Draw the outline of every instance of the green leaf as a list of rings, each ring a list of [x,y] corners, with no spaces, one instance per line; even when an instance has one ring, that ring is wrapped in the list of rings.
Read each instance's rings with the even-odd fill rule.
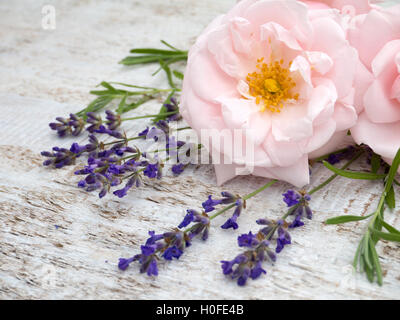
[[[359,262],[360,258],[360,255],[362,247],[362,242],[361,240],[357,248],[355,256],[353,262],[353,266],[355,270],[357,270],[357,266]]]
[[[176,48],[170,44],[163,40],[161,40],[161,44],[162,43],[166,46],[170,48],[175,51],[179,51],[181,52],[183,51]]]
[[[363,245],[363,250],[362,255],[364,256],[365,262],[370,269],[373,269],[373,267],[372,263],[370,259],[370,248],[369,235],[364,235],[363,240],[364,244]]]
[[[176,88],[176,86],[174,82],[173,82],[171,69],[169,68],[168,64],[167,64],[161,60],[159,61],[160,65],[165,72],[167,76],[168,82],[171,88]]]
[[[184,76],[183,73],[180,72],[176,70],[174,70],[173,73],[175,77],[181,80],[183,80]]]
[[[394,233],[388,233],[384,232],[371,228],[370,227],[371,232],[375,235],[381,239],[388,240],[386,241],[400,242],[400,234]]]
[[[393,185],[392,186],[389,190],[389,191],[386,195],[385,200],[387,204],[390,209],[394,209],[396,205],[395,198],[395,194],[394,190]]]
[[[126,65],[132,65],[145,64],[159,62],[160,60],[165,62],[169,60],[169,63],[180,61],[186,61],[187,59],[187,54],[185,53],[181,53],[183,54],[165,55],[159,54],[151,55],[129,56],[125,58],[118,63]]]
[[[385,189],[385,192],[388,193],[390,189],[391,188],[397,172],[399,168],[400,164],[400,148],[399,148],[394,159],[390,168],[390,170],[387,177]]]
[[[85,115],[89,112],[95,112],[99,111],[104,108],[115,99],[114,98],[113,96],[100,96],[94,100],[83,110],[76,115],[81,116],[86,120],[87,116]]]
[[[125,105],[121,113],[125,113],[127,112],[135,109],[147,102],[153,99],[153,97],[149,96],[144,96],[144,97],[135,102]]]
[[[159,90],[158,88],[152,87],[142,86],[134,85],[118,82],[108,82],[111,84],[115,84],[127,87],[140,89],[153,90]]]
[[[152,55],[154,56],[129,56],[120,61],[119,64],[128,65],[132,65],[145,64],[158,62],[159,60],[163,60],[164,56],[156,55]]]
[[[112,86],[108,83],[104,81],[100,83],[100,85],[112,92],[118,92],[118,90],[117,90]]]
[[[380,286],[382,286],[383,282],[383,278],[382,271],[380,264],[379,257],[376,251],[374,243],[370,239],[369,246],[371,253],[373,259],[374,267],[377,277],[377,281]]]
[[[371,160],[371,169],[372,173],[377,173],[381,165],[381,157],[378,155],[374,153]]]
[[[128,96],[126,93],[125,95],[121,100],[116,111],[119,114],[123,113],[126,103],[126,101]]]
[[[381,222],[383,227],[388,231],[391,233],[400,235],[400,231],[395,228],[384,221],[382,220]]]
[[[136,48],[138,49],[134,49],[130,50],[130,53],[144,54],[153,55],[159,55],[173,56],[179,54],[181,55],[186,53],[182,51],[172,50],[174,51],[168,50],[157,49],[151,48]]]
[[[368,280],[372,283],[374,280],[374,273],[372,269],[373,268],[371,268],[365,263],[365,259],[363,259],[364,255],[363,257],[362,255],[362,259],[364,262],[363,268],[367,275]]]
[[[352,179],[371,180],[375,180],[382,179],[386,177],[387,176],[383,174],[379,174],[364,172],[357,172],[346,170],[339,169],[337,168],[325,161],[323,161],[324,166],[328,168],[328,169],[341,176]]]
[[[364,220],[370,217],[372,215],[364,216],[358,216],[347,215],[343,216],[339,216],[334,218],[331,218],[325,221],[325,224],[332,225],[337,224],[341,224],[349,222],[359,221]]]

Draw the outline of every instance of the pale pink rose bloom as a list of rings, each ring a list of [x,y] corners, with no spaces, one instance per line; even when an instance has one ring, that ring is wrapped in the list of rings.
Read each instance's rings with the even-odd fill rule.
[[[371,10],[371,5],[369,4],[377,1],[359,0],[301,0],[309,5],[312,9],[332,8],[340,10],[343,13],[347,13],[353,15],[367,13]]]
[[[357,104],[359,108],[365,107],[365,111],[361,113],[357,124],[351,131],[356,143],[364,143],[370,146],[374,151],[382,156],[390,164],[400,146],[400,5],[391,7],[385,8],[376,7],[370,13],[357,17],[354,25],[354,29],[349,31],[349,38],[353,46],[358,50],[362,65],[359,69],[359,75],[357,76],[356,89]]]
[[[353,105],[354,97],[353,83],[358,57],[356,50],[350,46],[347,40],[342,16],[338,10],[314,10],[302,2],[293,0],[243,0],[226,14],[215,19],[198,38],[190,52],[182,90],[181,108],[184,118],[201,137],[201,130],[245,129],[246,141],[254,147],[254,160],[240,154],[241,143],[229,144],[212,144],[210,152],[220,158],[224,155],[232,160],[232,164],[215,164],[217,183],[221,184],[238,174],[236,169],[245,166],[254,167],[253,175],[284,180],[298,187],[309,184],[309,169],[308,160],[336,150],[350,128],[357,122],[357,112]],[[269,69],[271,60],[280,66],[279,76],[285,72],[296,84],[291,88],[286,81],[259,70],[263,67]],[[262,87],[255,86],[247,76],[255,72],[260,76]],[[265,100],[271,101],[278,94],[284,98],[278,103],[268,104]],[[209,141],[200,141],[206,145]]]

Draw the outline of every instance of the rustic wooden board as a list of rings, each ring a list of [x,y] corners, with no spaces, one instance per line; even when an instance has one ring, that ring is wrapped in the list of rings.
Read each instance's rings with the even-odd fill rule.
[[[280,183],[248,202],[248,208],[241,217],[240,229],[234,232],[221,230],[219,226],[225,218],[216,219],[207,242],[196,241],[178,261],[160,264],[160,276],[155,279],[139,274],[136,264],[123,273],[117,269],[118,258],[130,256],[138,252],[140,244],[146,239],[148,230],[166,231],[179,224],[187,208],[199,208],[208,194],[218,194],[222,189],[245,194],[264,184],[266,179],[251,177],[237,178],[221,188],[216,187],[213,169],[207,165],[191,169],[179,178],[168,176],[158,182],[147,181],[144,187],[131,193],[122,200],[110,196],[100,201],[96,194],[88,194],[76,188],[77,177],[72,174],[79,165],[55,171],[41,166],[42,158],[38,153],[55,145],[68,146],[72,139],[59,140],[46,126],[56,116],[78,110],[90,101],[89,91],[102,80],[126,81],[132,83],[166,86],[163,74],[153,78],[149,76],[155,67],[125,68],[115,63],[125,56],[130,48],[137,46],[157,46],[160,39],[164,39],[181,48],[188,48],[197,35],[214,16],[227,10],[235,1],[217,0],[86,1],[8,1],[0,4],[0,115],[0,299],[241,299],[400,299],[400,253],[398,244],[384,242],[377,246],[385,276],[383,287],[368,283],[364,276],[353,273],[351,262],[360,237],[366,226],[364,222],[337,227],[324,225],[323,220],[342,213],[365,214],[376,206],[382,186],[373,182],[352,181],[339,178],[326,189],[315,195],[312,202],[316,217],[304,227],[292,232],[293,244],[281,253],[275,266],[267,266],[268,275],[241,289],[222,275],[219,261],[232,258],[240,251],[236,244],[236,237],[241,233],[258,229],[254,221],[260,217],[278,218],[285,208],[280,195],[290,186]],[[54,3],[57,13],[57,28],[52,31],[42,30],[40,25],[42,4]],[[313,186],[330,174],[318,165],[313,172]],[[400,225],[399,210],[387,213],[387,219],[396,226]],[[139,121],[124,127],[131,132],[138,132],[147,122]],[[139,114],[157,110],[159,106],[156,101],[139,110]]]

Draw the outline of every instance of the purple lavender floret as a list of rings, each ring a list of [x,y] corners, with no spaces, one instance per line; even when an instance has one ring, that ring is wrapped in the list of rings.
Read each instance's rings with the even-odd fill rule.
[[[289,192],[289,191],[293,191],[295,195],[292,197],[296,197],[296,203],[291,206],[293,211],[291,214],[295,216],[294,220],[292,222],[289,226],[289,228],[295,228],[303,226],[304,224],[302,221],[303,217],[307,217],[306,218],[311,220],[313,215],[311,210],[309,206],[309,202],[311,199],[310,195],[306,194],[303,192],[298,193],[292,190],[287,191]],[[289,203],[284,200],[284,202]]]
[[[165,260],[171,260],[174,258],[179,259],[180,257],[183,253],[180,249],[175,246],[167,248],[162,256]]]
[[[186,165],[179,163],[180,164],[173,165],[171,170],[174,175],[177,176],[183,173],[185,169]]]
[[[182,120],[182,116],[179,112],[179,107],[178,103],[174,97],[171,97],[170,101],[168,104],[164,104],[164,106],[166,110],[167,113],[173,112],[177,112],[176,113],[166,117],[167,121],[171,122],[174,121],[178,121]]]
[[[331,164],[332,165],[333,165],[340,162],[341,160],[340,156],[337,154],[330,154],[328,158],[327,157],[327,162]]]
[[[230,218],[220,227],[223,229],[229,229],[231,228],[235,230],[238,229],[238,225],[237,220],[243,208],[243,203],[241,199],[237,199],[235,204],[236,206],[235,210],[231,218]]]
[[[100,147],[100,143],[96,137],[95,135],[91,134],[89,136],[89,142],[86,146],[86,151],[88,152],[92,152],[96,151]]]
[[[252,234],[251,230],[248,234],[242,234],[242,235],[238,237],[238,243],[239,247],[250,247],[250,248],[259,243],[259,242],[256,235]]]
[[[193,222],[195,217],[194,216],[196,212],[193,210],[187,210],[187,214],[185,215],[184,219],[178,226],[179,229],[183,228],[187,226]]]
[[[98,173],[90,173],[85,179],[85,185],[86,191],[90,192],[92,191],[99,190],[100,188],[99,197],[102,198],[109,192],[111,187],[117,185],[121,183],[121,180],[112,176],[113,175],[106,175]],[[78,184],[78,186],[82,185],[83,187],[83,183],[81,180]]]
[[[119,139],[123,139],[125,138],[123,134],[120,132],[116,130],[112,130],[108,128],[107,129],[104,125],[100,125],[100,127],[96,130],[94,130],[94,132],[102,134],[106,134],[116,138]]]
[[[302,222],[302,214],[298,214],[289,226],[290,229],[291,227],[291,229],[300,227],[304,226],[304,222]]]
[[[353,146],[348,146],[346,149],[340,152],[330,154],[328,158],[327,157],[327,162],[328,162],[332,165],[336,164],[345,159],[351,159],[354,155],[357,150],[357,148]]]
[[[212,197],[213,196],[209,195],[207,200],[206,201],[202,203],[202,207],[203,207],[206,213],[211,212],[215,210],[215,206],[222,204],[222,200],[220,199],[212,199]]]
[[[119,269],[124,271],[129,267],[130,263],[135,262],[133,261],[138,260],[134,258],[136,257],[133,257],[128,259],[122,258],[119,259],[118,267]]]
[[[140,187],[141,183],[141,179],[139,174],[134,174],[128,181],[124,187],[123,189],[117,190],[113,192],[114,195],[120,198],[122,198],[126,196],[128,192],[133,186]]]
[[[64,137],[68,134],[70,134],[74,136],[78,136],[82,131],[84,127],[85,123],[83,119],[80,117],[76,115],[71,113],[68,119],[61,117],[57,117],[55,121],[59,121],[55,123],[50,123],[49,125],[51,129],[57,131],[57,133],[60,137]]]
[[[115,113],[110,110],[106,110],[105,113],[106,113],[107,125],[108,129],[111,130],[116,130],[121,124],[121,119],[120,115]]]
[[[150,129],[148,128],[139,134],[140,137],[144,137],[144,139],[152,139],[156,142],[158,142],[160,140],[166,140],[165,138],[165,134],[161,129],[154,127],[153,127]]]
[[[146,139],[147,136],[149,131],[149,127],[148,127],[137,135],[139,136],[137,137],[141,137],[145,139]]]
[[[41,155],[48,158],[48,159],[43,162],[43,166],[48,166],[52,165],[53,166],[57,169],[74,164],[75,164],[75,162],[76,158],[80,156],[80,153],[78,153],[72,152],[74,151],[78,151],[74,148],[76,147],[71,147],[71,148],[73,151],[66,149],[65,148],[53,147],[52,152],[45,151],[41,152]]]
[[[81,146],[77,143],[73,143],[70,148],[70,151],[77,155],[82,153],[86,151],[87,150],[86,146]]]
[[[160,120],[155,123],[155,124],[158,129],[162,130],[166,137],[168,137],[170,133],[170,128],[167,121],[163,120]]]
[[[290,235],[284,228],[280,227],[278,229],[278,237],[276,241],[277,241],[276,253],[279,253],[284,249],[285,245],[291,244],[291,237]]]
[[[214,211],[216,206],[223,204],[229,204],[233,203],[238,200],[238,196],[234,196],[234,195],[228,192],[223,192],[221,193],[222,197],[221,199],[212,199],[212,195],[208,195],[208,200],[202,203],[202,207],[203,207],[206,213],[208,213]],[[240,204],[238,203],[235,205],[237,206]]]
[[[276,260],[276,255],[269,247],[269,242],[265,240],[260,241],[251,235],[250,237],[251,241],[244,241],[245,246],[249,248],[249,250],[237,256],[232,261],[221,261],[223,274],[228,275],[233,279],[237,279],[237,284],[240,286],[244,286],[249,278],[254,280],[267,272],[262,267],[262,262],[267,260],[274,261]],[[239,244],[243,244],[244,239],[248,240],[250,234],[245,237],[242,234],[238,239]]]
[[[189,210],[187,211],[189,215],[193,213],[193,218],[191,222],[191,223],[195,223],[195,224],[192,229],[188,232],[188,235],[189,239],[193,239],[195,237],[200,234],[202,234],[202,240],[206,241],[208,238],[209,231],[210,225],[210,220],[207,214],[203,213],[201,214],[194,210]],[[185,218],[184,220],[180,225],[182,227],[185,223]],[[187,218],[186,222],[190,220]],[[188,215],[187,216],[184,218],[188,217]]]
[[[255,267],[252,268],[251,271],[250,275],[251,279],[255,280],[255,279],[259,278],[262,274],[266,274],[266,271],[262,268],[262,264],[261,261],[258,261],[255,266]],[[244,282],[243,286],[245,284]]]
[[[301,198],[301,195],[296,192],[296,191],[289,189],[286,193],[282,194],[284,196],[283,201],[288,205],[286,206],[291,207],[299,203]]]
[[[100,116],[93,112],[89,112],[85,115],[87,116],[86,122],[90,125],[85,129],[89,132],[92,133],[96,132],[97,129],[98,131],[100,127],[103,123],[101,116]]]
[[[153,179],[157,177],[158,167],[159,167],[158,163],[153,164],[149,163],[143,173],[144,173],[144,175],[148,177]]]
[[[188,239],[182,231],[173,231],[158,235],[153,231],[149,231],[150,238],[147,239],[146,244],[141,246],[141,253],[129,259],[120,258],[118,266],[120,270],[126,270],[131,262],[137,261],[141,264],[140,271],[142,273],[147,273],[150,277],[151,275],[158,276],[157,260],[156,255],[159,254],[166,260],[179,259],[188,245]]]
[[[178,153],[179,149],[183,147],[186,143],[183,141],[176,141],[176,138],[173,136],[169,136],[167,140],[166,145],[167,154],[171,156],[176,156]]]

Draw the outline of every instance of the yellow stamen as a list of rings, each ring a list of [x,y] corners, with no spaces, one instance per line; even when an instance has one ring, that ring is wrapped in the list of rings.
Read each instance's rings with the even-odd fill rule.
[[[288,68],[283,67],[284,63],[283,59],[276,61],[271,60],[268,64],[264,63],[264,58],[262,58],[257,60],[258,63],[256,72],[249,73],[246,78],[246,80],[249,86],[249,94],[256,98],[256,104],[261,104],[260,111],[263,112],[267,109],[273,112],[280,113],[284,102],[288,100],[299,100],[299,94],[292,92],[296,85],[296,84],[290,76],[290,72]],[[288,66],[291,67],[291,61]]]
[[[274,79],[268,78],[270,79],[266,79],[264,83],[265,89],[270,93],[275,93],[279,91],[280,91],[280,86],[278,82]]]

